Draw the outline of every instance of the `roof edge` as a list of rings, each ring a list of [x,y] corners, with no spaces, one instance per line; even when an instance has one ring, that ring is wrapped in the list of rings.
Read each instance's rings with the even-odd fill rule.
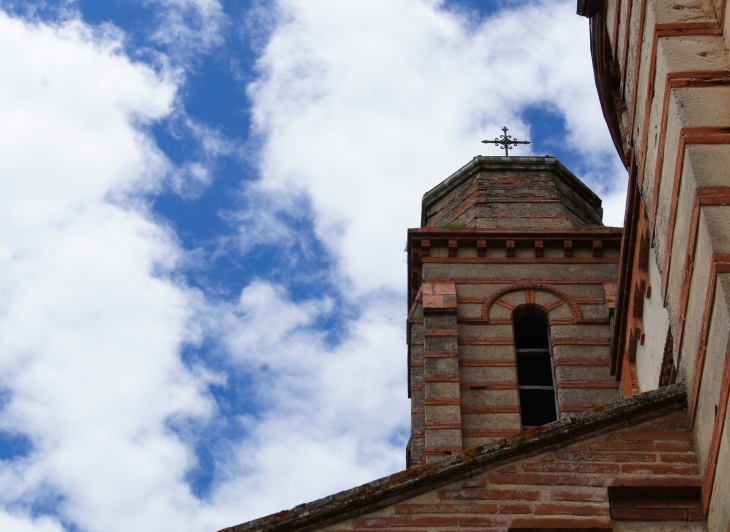
[[[686,390],[683,383],[679,383],[610,403],[531,430],[524,431],[513,437],[465,451],[442,462],[415,467],[296,507],[291,509],[221,530],[220,532],[289,532],[327,526],[382,507],[457,480],[503,461],[515,459],[550,445],[566,445],[604,428],[674,406],[680,408],[686,404]]]

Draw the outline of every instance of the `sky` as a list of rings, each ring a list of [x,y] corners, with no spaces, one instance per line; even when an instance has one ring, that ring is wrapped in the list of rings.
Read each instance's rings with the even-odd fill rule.
[[[622,225],[626,178],[601,114],[591,69],[587,20],[575,15],[575,0],[36,0],[0,0],[0,383],[0,530],[25,532],[212,531],[284,509],[403,469],[410,421],[406,385],[406,231],[419,225],[421,195],[478,155],[500,155],[499,148],[479,142],[499,135],[503,126],[532,145],[515,147],[514,155],[554,155],[604,199],[604,223]]]

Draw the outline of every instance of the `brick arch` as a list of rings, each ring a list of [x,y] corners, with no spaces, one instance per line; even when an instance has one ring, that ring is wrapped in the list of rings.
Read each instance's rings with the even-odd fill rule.
[[[531,290],[546,292],[551,294],[560,300],[569,307],[575,322],[582,320],[582,314],[578,305],[572,297],[562,291],[550,286],[542,284],[523,284],[519,285],[513,285],[502,289],[494,293],[483,303],[481,314],[482,318],[489,319],[491,309],[495,302],[508,293]],[[556,305],[549,309],[556,308],[560,305]]]

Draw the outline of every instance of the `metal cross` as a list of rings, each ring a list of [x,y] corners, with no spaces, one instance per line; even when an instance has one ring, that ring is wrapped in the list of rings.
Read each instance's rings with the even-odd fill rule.
[[[489,144],[493,142],[495,146],[501,145],[505,151],[505,156],[509,156],[508,150],[514,149],[512,145],[521,144],[530,144],[530,141],[520,141],[513,139],[511,135],[507,135],[508,128],[506,126],[501,130],[505,133],[500,137],[494,139],[494,141],[483,140],[482,143]]]

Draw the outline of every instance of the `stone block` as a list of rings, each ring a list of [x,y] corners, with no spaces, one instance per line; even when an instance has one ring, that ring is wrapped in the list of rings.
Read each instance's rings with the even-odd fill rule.
[[[574,317],[570,307],[564,303],[557,307],[556,307],[548,312],[548,319],[564,318],[573,319]]]
[[[442,447],[461,447],[461,429],[444,429],[432,430],[426,429],[425,442],[425,448]]]
[[[493,304],[489,312],[489,318],[492,319],[496,318],[503,319],[511,319],[514,311],[497,304]]]
[[[461,421],[460,405],[427,405],[425,409],[425,422],[457,422]]]
[[[424,407],[425,392],[420,390],[416,391],[411,391],[411,407],[413,408]]]
[[[515,390],[461,390],[461,406],[479,406],[516,405],[519,403],[518,392],[515,388]]]
[[[611,334],[610,328],[608,324],[604,325],[584,324],[578,324],[574,325],[551,325],[551,337],[556,338],[610,338]]]
[[[558,400],[559,404],[584,404],[601,405],[615,401],[620,398],[619,388],[560,388],[558,391]]]
[[[504,429],[508,429],[521,430],[521,421],[519,413],[496,413],[494,414],[476,414],[462,415],[462,428],[466,430]]]
[[[508,325],[498,324],[494,325],[490,324],[486,325],[459,324],[458,327],[459,333],[459,337],[464,338],[513,338],[513,329],[512,325]]]
[[[424,317],[424,330],[428,331],[450,329],[455,329],[456,327],[457,319],[455,314],[429,314]]]
[[[411,432],[421,432],[425,430],[424,415],[422,414],[411,414]]]
[[[581,312],[583,318],[588,319],[606,319],[608,315],[607,308],[605,304],[599,304],[597,305],[579,305]]]
[[[410,344],[414,344],[423,337],[424,328],[422,324],[418,323],[415,323],[410,326]]]
[[[515,356],[514,345],[463,345],[458,347],[459,359],[488,360],[493,360],[497,359],[501,360],[506,359],[514,360]]]
[[[554,359],[567,358],[589,359],[602,360],[609,360],[610,354],[610,346],[596,345],[557,345],[552,348],[552,351]]]
[[[461,382],[465,383],[478,382],[517,382],[516,368],[512,367],[460,367]]]
[[[429,375],[459,374],[458,357],[451,357],[449,358],[429,358],[425,359],[424,372]]]
[[[431,352],[454,351],[458,348],[457,336],[426,336],[424,339],[425,353]]]
[[[609,367],[607,366],[574,366],[560,365],[555,368],[556,379],[561,380],[576,380],[599,381],[607,381],[614,378],[610,376]]]
[[[459,303],[457,310],[457,316],[460,318],[480,318],[482,310],[483,305],[479,303]]]
[[[456,284],[456,292],[458,297],[478,297],[487,298],[496,292],[508,286],[503,284]]]
[[[552,285],[555,289],[559,290],[574,298],[604,298],[605,294],[602,284],[560,284]]]
[[[460,398],[460,392],[458,383],[450,383],[433,382],[425,384],[425,395],[426,399],[437,398]]]
[[[538,290],[535,291],[535,305],[543,306],[551,302],[556,299],[556,296],[551,293],[546,292]]]

